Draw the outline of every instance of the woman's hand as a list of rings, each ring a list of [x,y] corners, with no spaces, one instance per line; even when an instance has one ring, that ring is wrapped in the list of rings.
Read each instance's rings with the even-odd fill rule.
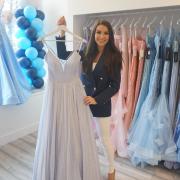
[[[66,26],[66,21],[64,16],[63,16],[59,18],[57,22],[58,27],[59,26],[62,25]],[[66,36],[65,35],[65,31],[63,30],[62,29],[59,33],[60,37]]]
[[[64,16],[63,16],[59,18],[57,22],[57,25],[65,25],[66,27],[66,21]]]
[[[85,96],[83,100],[86,105],[94,105],[98,103],[96,101],[93,97],[89,96]]]

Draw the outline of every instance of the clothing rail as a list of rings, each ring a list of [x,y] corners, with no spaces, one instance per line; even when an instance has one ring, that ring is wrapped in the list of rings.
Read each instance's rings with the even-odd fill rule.
[[[99,18],[106,17],[121,16],[134,15],[145,14],[149,13],[150,14],[155,13],[170,12],[177,12],[179,11],[180,13],[180,5],[176,6],[170,6],[166,7],[152,8],[143,9],[129,10],[123,10],[120,12],[115,12],[111,13],[107,12],[106,14],[106,12],[98,14],[88,16],[90,17],[88,18]]]

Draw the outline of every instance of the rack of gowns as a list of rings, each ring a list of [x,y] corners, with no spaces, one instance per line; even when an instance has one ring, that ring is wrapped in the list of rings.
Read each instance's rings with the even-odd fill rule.
[[[136,29],[130,29],[128,25],[121,24],[115,31],[115,43],[117,48],[121,51],[123,59],[123,67],[121,71],[121,83],[119,92],[112,98],[112,121],[113,125],[111,130],[112,140],[115,149],[120,157],[128,157],[135,166],[139,165],[143,166],[147,164],[156,165],[163,160],[167,162],[180,162],[179,156],[180,156],[179,148],[180,144],[179,137],[178,108],[179,86],[180,46],[179,32],[172,25],[167,28],[163,25],[157,25],[155,32],[152,34],[148,32],[146,28],[142,27],[139,27],[137,35]],[[88,41],[91,24],[83,28],[86,37]]]
[[[27,80],[26,80],[24,75],[16,58],[10,41],[6,32],[5,27],[2,20],[0,19],[0,105],[14,105],[21,104],[27,101],[27,100],[31,94],[31,87]],[[2,7],[0,7],[0,17],[2,16]]]

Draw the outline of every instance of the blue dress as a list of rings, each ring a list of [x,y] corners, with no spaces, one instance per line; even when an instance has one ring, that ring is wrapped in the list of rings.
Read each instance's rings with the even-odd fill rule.
[[[0,18],[0,105],[11,105],[24,103],[27,100],[31,93],[31,88],[24,76],[18,63],[13,50],[12,46],[8,37],[3,23]],[[1,15],[1,10],[3,9],[0,9],[0,17]]]
[[[180,164],[180,98],[179,100],[178,109],[177,109],[176,126],[174,136],[174,140],[176,144],[177,148],[177,162],[179,162]]]
[[[152,37],[151,38],[148,34],[147,39],[147,46],[149,49],[148,54],[149,54],[145,61],[144,69],[143,74],[143,78],[140,93],[138,99],[138,100],[135,111],[131,125],[131,126],[128,133],[128,143],[131,143],[131,141],[135,128],[137,124],[137,120],[142,106],[144,101],[145,100],[148,93],[149,88],[149,84],[151,72],[155,57],[156,53],[156,50],[154,42],[154,36]]]
[[[147,164],[156,165],[158,164],[160,160],[176,160],[176,147],[172,137],[172,130],[170,126],[171,124],[169,117],[166,100],[166,92],[168,88],[167,78],[169,77],[170,67],[169,62],[166,63],[163,70],[162,50],[164,45],[163,40],[164,38],[158,33],[155,37],[156,55],[154,63],[151,74],[148,94],[143,104],[137,120],[137,124],[134,131],[132,136],[131,141],[128,147],[128,151],[130,155],[132,163],[135,165],[139,165],[143,166]],[[161,82],[161,76],[162,78],[162,85],[158,82]],[[166,105],[165,107],[163,105],[164,102]],[[163,114],[164,111],[165,110],[165,114]]]

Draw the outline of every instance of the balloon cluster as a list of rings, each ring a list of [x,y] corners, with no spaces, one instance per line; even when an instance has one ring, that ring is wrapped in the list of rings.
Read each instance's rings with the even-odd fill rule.
[[[44,57],[46,53],[44,49],[43,48],[43,44],[41,41],[37,41],[37,39],[43,35],[43,21],[45,17],[44,13],[40,10],[38,10],[32,6],[28,5],[22,9],[17,9],[15,13],[16,21],[18,27],[16,32],[15,35],[17,39],[17,45],[18,49],[16,52],[16,57],[19,58],[19,62],[26,77],[29,83],[35,88],[39,88],[43,87],[44,83],[43,77],[45,76],[46,72],[43,66],[44,66]]]

